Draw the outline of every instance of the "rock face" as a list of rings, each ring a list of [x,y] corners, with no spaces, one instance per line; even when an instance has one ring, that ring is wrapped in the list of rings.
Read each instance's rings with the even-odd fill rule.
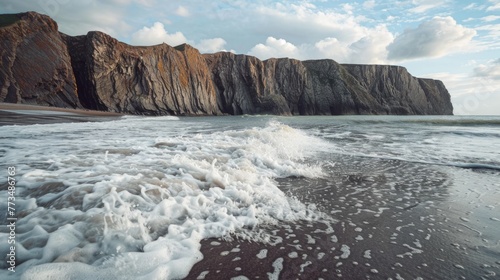
[[[64,36],[67,42],[78,86],[80,102],[87,108],[135,114],[163,115],[167,114],[182,115],[195,115],[200,114],[207,115],[220,114],[217,108],[215,93],[209,70],[201,54],[195,49],[187,45],[174,48],[165,44],[149,47],[133,47],[123,43],[101,32],[90,32],[85,36],[76,37]]]
[[[414,78],[403,67],[382,65],[341,65],[332,60],[301,61],[285,58],[262,61],[254,57],[224,52],[202,55],[194,48],[185,44],[174,48],[165,44],[148,47],[136,47],[125,44],[101,32],[90,32],[86,35],[74,37],[58,33],[56,24],[50,18],[34,13],[16,14],[17,20],[0,28],[0,43],[3,48],[0,77],[0,102],[31,103],[62,107],[83,107],[91,109],[135,114],[164,115],[277,114],[287,115],[344,114],[453,114],[450,96],[442,82],[434,80]]]
[[[1,15],[0,36],[0,50],[1,54],[0,67],[0,102],[37,104],[49,106],[74,108],[81,107],[78,101],[76,83],[66,45],[60,34],[56,23],[49,17],[30,12],[16,15]]]

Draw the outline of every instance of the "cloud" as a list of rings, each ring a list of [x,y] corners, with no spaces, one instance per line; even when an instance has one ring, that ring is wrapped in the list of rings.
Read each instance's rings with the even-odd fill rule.
[[[214,53],[220,51],[224,51],[224,46],[226,45],[226,41],[224,39],[220,38],[213,38],[211,39],[205,39],[200,41],[199,43],[195,44],[195,47],[202,53]]]
[[[380,25],[368,27],[362,24],[368,20],[363,16],[355,16],[357,5],[342,5],[343,13],[327,9],[319,9],[309,3],[299,4],[278,4],[270,6],[257,6],[254,28],[258,28],[257,32],[263,33],[267,38],[265,42],[260,42],[253,46],[249,53],[263,59],[286,56],[298,59],[311,59],[330,58],[343,63],[382,63],[387,61],[387,45],[393,41],[393,36],[384,25]],[[372,1],[366,1],[368,6],[373,5]]]
[[[176,46],[187,42],[186,37],[180,32],[169,34],[165,29],[163,24],[159,22],[155,22],[152,27],[144,27],[132,34],[131,39],[131,43],[134,45],[140,45],[145,46],[166,43],[172,46]]]
[[[499,19],[500,19],[500,16],[488,15],[490,16],[487,16],[480,18],[482,21],[488,22],[495,21]]]
[[[415,13],[424,13],[428,11],[429,10],[436,8],[441,7],[447,4],[448,0],[412,0],[412,4],[416,6],[408,11]]]
[[[460,74],[444,73],[436,73],[432,74],[426,75],[424,77],[441,80],[446,86],[451,96],[451,100],[454,108],[454,115],[498,115],[498,104],[500,104],[500,83],[492,83],[486,79],[470,74],[464,73]]]
[[[381,64],[387,62],[387,50],[386,48],[389,43],[393,41],[393,35],[387,30],[385,26],[379,26],[356,41],[347,43],[348,42],[342,42],[334,38],[326,38],[318,42],[314,45],[319,54],[319,57],[328,57],[343,63],[366,63],[370,64],[374,63]]]
[[[333,59],[341,63],[377,63],[379,64],[387,62],[387,51],[386,46],[393,41],[393,35],[383,26],[379,26],[355,41],[342,41],[333,37],[327,37],[316,42],[310,43],[304,43],[299,45],[295,45],[282,38],[268,37],[265,43],[261,43],[254,46],[248,54],[256,56],[262,59],[267,59],[273,57],[289,57],[297,59],[311,59],[328,58]]]
[[[260,43],[255,46],[250,50],[249,54],[256,56],[263,59],[274,57],[289,57],[296,58],[300,57],[299,49],[294,45],[290,43],[283,39],[277,39],[273,37],[267,37],[265,44]]]
[[[364,2],[363,2],[362,6],[364,7],[362,8],[368,9],[372,9],[374,8],[376,4],[375,0],[368,0]]]
[[[180,6],[176,9],[175,13],[180,16],[185,17],[189,16],[190,14],[189,10],[185,7],[184,6]]]
[[[288,41],[306,43],[313,43],[328,37],[336,38],[343,42],[347,41],[352,42],[358,40],[366,34],[369,28],[363,26],[361,23],[365,18],[345,13],[340,13],[333,10],[325,9],[318,9],[310,4],[279,4],[264,6],[264,5],[256,7],[251,32],[277,38],[284,38]],[[343,5],[343,8],[349,9],[349,5]]]
[[[492,5],[487,8],[486,11],[493,11],[500,10],[500,1],[498,0],[492,0],[488,1],[492,3]]]
[[[344,62],[348,61],[351,53],[350,50],[346,44],[341,42],[336,38],[328,37],[315,43],[314,46],[315,50],[319,53],[318,57],[327,57],[339,61],[344,61]]]
[[[393,34],[389,32],[385,26],[379,26],[368,34],[350,45],[351,52],[348,61],[352,63],[378,63],[376,64],[386,63],[388,55],[387,45],[394,40]]]
[[[395,61],[431,57],[440,57],[453,52],[459,51],[470,44],[472,38],[476,35],[476,31],[457,24],[455,20],[451,17],[434,17],[434,18],[421,24],[416,29],[407,29],[395,38],[394,42],[387,47],[388,51],[388,58]]]
[[[485,64],[481,64],[474,68],[474,74],[476,77],[480,77],[488,79],[496,80],[500,80],[500,58],[493,61],[491,61]]]
[[[25,0],[23,1],[8,1],[9,3],[2,12],[16,13],[20,12],[33,11],[48,15],[54,19],[58,24],[60,31],[69,35],[82,35],[94,30],[104,32],[114,37],[120,37],[129,34],[133,29],[126,15],[128,6],[134,6],[134,10],[139,11],[145,4],[144,0],[142,2],[138,0],[85,0],[79,1],[57,0]]]
[[[483,10],[487,7],[484,5],[479,5],[476,3],[472,3],[467,6],[465,8],[464,6],[464,10]]]

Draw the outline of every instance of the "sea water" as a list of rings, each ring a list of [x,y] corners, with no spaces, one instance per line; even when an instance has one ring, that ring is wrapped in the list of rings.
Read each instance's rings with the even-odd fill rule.
[[[178,279],[186,277],[194,265],[204,259],[200,243],[209,238],[224,240],[238,239],[274,245],[284,241],[270,228],[306,222],[325,225],[321,234],[328,234],[328,240],[339,247],[322,252],[310,260],[305,257],[300,271],[306,271],[314,261],[329,260],[339,276],[348,264],[365,264],[367,275],[386,273],[393,267],[395,278],[405,273],[413,278],[442,276],[433,265],[425,264],[423,271],[397,268],[435,249],[433,242],[444,243],[441,253],[475,246],[482,261],[488,263],[488,269],[473,268],[466,275],[496,274],[499,264],[493,261],[500,255],[498,228],[500,224],[500,117],[437,117],[357,116],[276,117],[272,116],[198,117],[141,117],[127,116],[113,121],[14,126],[3,126],[0,138],[0,163],[4,176],[0,193],[0,214],[5,225],[15,218],[15,273],[8,269],[9,239],[13,235],[6,226],[0,228],[1,279]],[[15,168],[15,205],[8,205],[8,167]],[[466,268],[457,256],[449,262],[459,277]],[[380,262],[379,255],[392,250],[392,246],[397,246],[391,263]],[[278,277],[286,260],[277,257],[272,266],[282,268],[268,273]],[[266,258],[268,250],[262,248],[254,259]],[[313,244],[316,237],[310,233],[307,242]],[[289,258],[298,257],[298,252],[290,252]],[[372,224],[373,219],[380,219],[379,226]]]

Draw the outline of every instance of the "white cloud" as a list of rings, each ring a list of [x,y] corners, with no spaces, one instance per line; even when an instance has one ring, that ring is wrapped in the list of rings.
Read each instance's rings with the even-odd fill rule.
[[[464,6],[464,10],[483,10],[487,7],[484,5],[479,5],[476,3],[472,3],[470,4],[465,7]]]
[[[454,108],[454,114],[461,115],[498,115],[498,104],[500,104],[500,83],[492,83],[485,79],[474,77],[464,77],[464,82],[458,81],[454,83],[449,83],[454,86],[450,89],[455,91],[460,94],[453,96],[452,94],[452,101]],[[462,85],[461,89],[457,85]]]
[[[379,26],[356,41],[342,41],[336,38],[330,37],[325,38],[313,43],[307,43],[295,45],[283,39],[277,39],[273,37],[268,37],[265,43],[261,43],[254,46],[248,54],[256,56],[262,59],[274,57],[289,57],[299,59],[310,59],[329,58],[341,63],[377,63],[379,64],[387,62],[387,51],[386,46],[393,41],[393,35],[383,26]]]
[[[408,29],[396,37],[393,43],[388,46],[388,58],[392,60],[403,60],[430,57],[440,57],[453,52],[461,51],[468,47],[472,39],[476,35],[476,31],[457,24],[455,20],[451,17],[434,17],[434,18],[421,24],[416,29]]]
[[[182,44],[187,42],[186,37],[180,32],[169,34],[165,29],[163,24],[159,22],[155,22],[152,27],[144,27],[136,32],[132,34],[131,41],[132,45],[143,45],[145,46],[150,45],[154,45],[164,43],[174,46]]]
[[[427,75],[424,77],[442,80],[450,93],[455,115],[498,115],[498,104],[500,104],[500,83],[492,83],[487,79],[464,73],[460,74],[442,73],[436,73]]]
[[[482,25],[475,28],[475,30],[476,30],[482,33],[481,40],[481,41],[476,42],[477,45],[479,50],[497,49],[500,48],[500,24],[485,24],[487,25]]]
[[[500,59],[496,59],[485,64],[481,64],[474,68],[474,72],[475,76],[480,77],[482,77],[488,79],[496,80],[500,80]]]
[[[274,6],[260,6],[256,8],[253,27],[255,32],[261,33],[265,32],[267,36],[286,38],[289,41],[305,43],[315,42],[328,37],[336,38],[341,41],[348,41],[352,42],[358,40],[366,34],[367,28],[361,25],[361,21],[365,19],[351,14],[341,13],[326,9],[320,10],[315,8],[310,5],[293,5],[278,4]],[[349,7],[344,5],[344,8]]]
[[[389,32],[385,26],[380,26],[359,40],[355,42],[350,45],[351,55],[348,61],[352,63],[376,63],[378,64],[387,63],[387,59],[388,55],[387,47],[394,39],[393,35]]]
[[[180,16],[185,17],[189,16],[190,14],[189,10],[185,7],[184,6],[180,6],[176,9],[175,13]]]
[[[225,51],[224,46],[226,45],[226,41],[224,39],[220,38],[213,38],[211,39],[205,39],[200,41],[199,43],[195,44],[195,47],[202,53],[214,53],[220,51]]]
[[[448,0],[412,0],[412,4],[416,6],[408,11],[415,13],[424,13],[428,11],[429,10],[436,8],[441,7],[447,4]]]
[[[315,49],[320,53],[319,57],[327,57],[333,59],[337,61],[342,61],[346,62],[350,60],[349,59],[351,52],[347,45],[341,42],[335,38],[328,37],[315,43],[314,45]]]
[[[274,57],[287,57],[296,58],[300,56],[299,50],[294,44],[290,43],[283,39],[277,39],[273,37],[267,37],[265,44],[260,43],[255,46],[250,50],[249,54],[259,57],[264,59]]]
[[[368,9],[372,9],[374,8],[376,4],[375,0],[368,0],[364,2],[363,3],[363,8]]]
[[[342,7],[344,11],[348,14],[352,14],[354,9],[354,6],[348,3],[344,3],[343,5],[342,3]]]
[[[500,10],[500,1],[498,0],[492,0],[488,1],[492,3],[493,4],[486,9],[488,11],[493,11]]]
[[[135,10],[139,10],[146,4],[146,0],[83,0],[79,1],[57,0],[26,0],[22,1],[10,1],[5,12],[13,13],[33,11],[48,15],[55,20],[58,24],[60,31],[69,35],[83,35],[90,31],[102,31],[114,37],[118,37],[125,36],[131,33],[134,29],[126,15],[128,6],[134,5]]]
[[[495,21],[499,19],[500,19],[500,16],[492,15],[488,15],[490,16],[487,16],[480,18],[482,21],[488,22]]]
[[[368,19],[354,14],[355,10],[353,5],[342,5],[342,9],[348,12],[353,10],[352,14],[338,12],[326,9],[320,10],[309,4],[292,5],[278,4],[270,7],[258,6],[257,12],[261,18],[256,20],[257,24],[255,28],[259,28],[259,32],[264,32],[269,37],[266,42],[255,45],[249,53],[263,59],[271,57],[281,57],[286,56],[298,59],[309,59],[330,58],[342,63],[382,63],[387,61],[387,45],[393,41],[393,36],[384,25],[369,27],[362,25]],[[367,1],[367,5],[372,5],[371,1]]]
[[[326,38],[318,42],[314,45],[320,57],[328,57],[343,63],[363,63],[374,64],[372,63],[381,64],[387,62],[387,50],[386,48],[389,43],[393,41],[393,35],[387,30],[385,26],[379,26],[365,36],[354,42],[349,43],[341,42],[335,38]]]

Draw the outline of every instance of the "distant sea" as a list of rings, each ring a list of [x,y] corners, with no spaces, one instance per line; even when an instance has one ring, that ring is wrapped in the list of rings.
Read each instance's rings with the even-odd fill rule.
[[[320,116],[298,117],[255,116],[199,117],[144,117],[126,116],[108,121],[12,126],[1,126],[0,143],[1,174],[0,213],[3,226],[15,222],[14,234],[7,225],[0,228],[0,279],[231,279],[448,279],[499,279],[500,275],[500,116]],[[11,251],[11,239],[15,240],[15,272],[9,271]],[[9,180],[15,180],[15,193],[8,193]],[[15,197],[15,205],[8,205],[9,197]]]

